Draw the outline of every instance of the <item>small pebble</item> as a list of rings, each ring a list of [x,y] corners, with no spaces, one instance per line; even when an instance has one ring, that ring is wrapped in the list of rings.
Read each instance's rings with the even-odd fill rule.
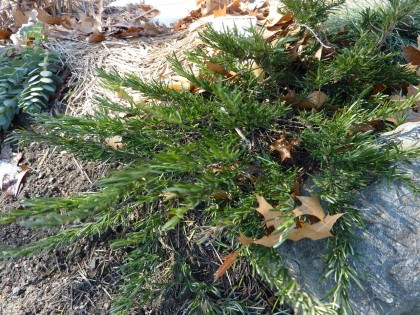
[[[14,289],[13,287],[12,294],[15,295],[19,295],[21,290],[20,288],[16,287]]]

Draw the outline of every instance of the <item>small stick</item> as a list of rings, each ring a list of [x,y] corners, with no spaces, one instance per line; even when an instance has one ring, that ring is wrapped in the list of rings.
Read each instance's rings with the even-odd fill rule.
[[[87,174],[82,168],[75,158],[73,156],[73,160],[80,170],[82,174],[86,177],[90,184],[94,184],[93,183]]]

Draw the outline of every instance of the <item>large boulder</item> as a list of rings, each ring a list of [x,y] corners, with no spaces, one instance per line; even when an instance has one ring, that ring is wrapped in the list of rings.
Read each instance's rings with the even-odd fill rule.
[[[360,270],[362,290],[355,284],[350,288],[350,302],[353,308],[354,314],[375,315],[403,315],[420,314],[420,246],[418,236],[419,231],[420,199],[408,187],[398,180],[388,182],[384,180],[374,184],[360,193],[357,204],[358,208],[366,219],[367,227],[357,231],[361,238],[352,243],[356,252],[361,255],[358,260],[354,259],[355,270]],[[321,299],[333,285],[331,281],[319,280],[326,270],[325,262],[319,257],[323,252],[326,246],[326,240],[314,241],[307,239],[295,243],[288,240],[278,248],[286,264],[303,287]],[[383,135],[383,139],[396,142],[405,147],[420,145],[420,122],[411,122],[402,125],[392,132]],[[409,163],[400,163],[399,166],[405,169],[415,181],[420,177],[420,159]],[[362,272],[367,273],[370,277],[362,277]]]

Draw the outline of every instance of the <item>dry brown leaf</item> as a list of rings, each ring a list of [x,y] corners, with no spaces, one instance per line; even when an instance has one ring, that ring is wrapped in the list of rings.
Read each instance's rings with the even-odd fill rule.
[[[278,233],[280,234],[271,234],[267,236],[261,237],[260,239],[253,241],[253,243],[267,247],[274,247],[279,240],[282,235],[282,234]]]
[[[99,32],[101,31],[101,27],[93,17],[88,16],[84,13],[83,12],[79,12],[79,20],[75,26],[74,24],[75,29],[83,33],[90,34],[88,33]]]
[[[407,88],[407,97],[410,97],[415,96],[413,97],[419,96],[420,90],[419,88],[420,86],[415,86],[412,84],[410,84]]]
[[[240,252],[236,251],[226,256],[222,265],[220,265],[220,266],[215,273],[214,277],[214,281],[216,281],[226,273],[226,272],[233,264],[237,259],[237,257],[239,253]]]
[[[262,68],[254,61],[252,61],[251,65],[251,69],[254,75],[257,79],[259,83],[262,83],[264,80],[264,72]]]
[[[305,98],[309,101],[313,104],[314,104],[316,108],[318,108],[322,106],[325,103],[327,99],[327,95],[323,92],[319,91],[315,91],[311,93]]]
[[[106,145],[110,146],[111,147],[116,150],[123,149],[125,148],[125,144],[122,141],[122,137],[120,136],[114,136],[112,137],[106,138],[105,141]]]
[[[279,99],[283,101],[288,105],[290,105],[294,103],[297,99],[297,96],[295,92],[294,91],[287,88],[287,94],[283,94],[279,96]]]
[[[144,29],[144,35],[149,36],[154,36],[168,32],[168,30],[166,26],[163,26],[162,29],[159,29],[154,23],[142,22],[142,26]]]
[[[175,193],[163,193],[165,194],[161,194],[160,197],[162,197],[164,201],[172,200],[173,199],[179,196]]]
[[[282,162],[287,159],[291,158],[291,152],[292,144],[288,141],[285,138],[283,134],[282,137],[278,139],[271,145],[270,146],[270,150],[278,152],[280,156]]]
[[[20,166],[21,171],[15,179],[15,182],[13,186],[13,196],[16,198],[20,190],[21,183],[23,179],[26,175],[29,169],[26,165],[22,164]]]
[[[187,79],[183,77],[179,76],[173,76],[175,77],[171,77],[169,82],[167,86],[170,90],[171,89],[181,92],[186,91],[191,91],[193,87],[192,83]]]
[[[227,10],[235,9],[239,9],[241,5],[241,0],[236,0],[234,1],[230,4],[227,6]]]
[[[267,29],[270,29],[276,26],[284,26],[293,22],[294,18],[292,13],[288,11],[285,15],[281,14],[274,10],[275,11],[270,11],[269,15],[266,19],[266,25]]]
[[[369,131],[380,130],[384,128],[385,128],[385,124],[384,120],[380,119],[376,119],[365,123],[356,124],[354,127],[354,132],[360,133],[364,133]]]
[[[293,211],[296,216],[307,215],[311,215],[316,217],[320,220],[322,220],[325,216],[324,210],[323,209],[319,201],[319,200],[315,194],[311,193],[311,197],[305,196],[296,196],[297,199],[302,203],[300,206],[293,210]]]
[[[248,237],[241,233],[240,232],[238,239],[239,242],[243,245],[248,245],[253,243],[255,241],[250,237]]]
[[[285,35],[291,36],[292,37],[296,36],[301,32],[302,28],[300,26],[292,24],[293,25],[288,26],[287,30],[286,28],[287,33]]]
[[[387,87],[385,84],[375,84],[373,87],[372,92],[375,94],[383,92]]]
[[[293,199],[296,199],[300,192],[300,185],[301,187],[298,177],[296,177],[294,183],[293,187],[291,192],[292,194]]]
[[[139,27],[130,27],[120,33],[116,33],[112,35],[113,37],[117,38],[122,39],[130,37],[138,37],[142,31],[143,30]]]
[[[411,108],[407,108],[402,111],[396,113],[391,116],[386,117],[385,120],[387,122],[397,125],[403,121],[405,122],[405,120],[410,113],[412,113],[413,110]]]
[[[53,27],[52,26],[47,29],[46,32],[49,38],[57,38],[69,40],[74,39],[76,35],[77,30],[72,30],[65,27],[61,25]]]
[[[412,46],[406,46],[404,47],[403,48],[403,55],[407,63],[411,63],[413,65],[420,66],[420,50]]]
[[[231,0],[205,0],[205,4],[204,2],[202,7],[201,5],[201,12],[202,16],[205,16],[211,14],[215,9],[219,9],[223,7],[223,6],[227,6],[230,1]]]
[[[105,40],[105,35],[102,33],[92,33],[87,39],[88,42],[91,43],[97,43],[101,42]]]
[[[411,84],[410,84],[407,89],[407,97],[414,97],[416,98],[416,102],[415,107],[417,108],[417,112],[420,112],[420,85],[418,86],[417,87]]]
[[[210,70],[214,72],[222,75],[226,75],[227,72],[224,66],[221,64],[220,63],[206,62],[206,67]]]
[[[232,200],[232,199],[231,195],[225,192],[217,192],[210,195],[210,196],[216,199],[219,199]]]
[[[28,168],[24,165],[17,165],[22,157],[22,153],[14,153],[9,145],[3,145],[2,149],[0,153],[0,191],[7,195],[13,196],[17,196],[21,182],[28,170]]]
[[[332,46],[333,47],[328,47],[328,48],[321,46],[317,51],[314,56],[316,59],[320,60],[324,58],[325,59],[331,56],[336,50],[336,48]]]
[[[223,7],[219,9],[215,9],[213,10],[213,14],[215,18],[217,17],[226,16],[227,14],[227,8],[225,4]]]
[[[320,91],[315,91],[307,95],[307,97],[298,103],[295,107],[295,108],[300,109],[319,109],[327,100],[327,96],[324,92]]]
[[[18,28],[19,28],[24,24],[28,23],[28,17],[22,11],[18,10],[15,10],[13,14],[15,27]]]
[[[9,39],[10,37],[13,33],[8,31],[4,29],[0,29],[0,39],[3,40]]]
[[[330,231],[332,227],[339,217],[345,214],[343,213],[332,215],[332,216],[328,215],[323,219],[319,222],[312,225],[306,224],[303,228],[295,229],[291,232],[288,238],[289,240],[296,241],[300,240],[304,238],[309,238],[313,240],[318,240],[324,238],[332,236]]]
[[[259,207],[255,209],[264,217],[267,227],[271,227],[278,228],[281,224],[283,220],[277,217],[281,217],[284,215],[282,211],[272,211],[270,210],[275,209],[267,202],[263,196],[257,195],[256,196],[257,200],[259,204]]]
[[[289,47],[291,48],[288,51],[291,61],[296,61],[301,55],[301,54],[306,47],[308,45],[304,44],[301,44],[297,43],[294,45]]]
[[[50,15],[44,10],[41,8],[37,8],[39,9],[36,9],[38,14],[37,16],[39,20],[40,21],[47,24],[54,25],[59,25],[63,22],[63,18],[59,17],[53,17]]]
[[[322,45],[317,51],[314,56],[316,59],[321,60],[322,56],[323,48]]]
[[[265,29],[262,36],[263,38],[264,39],[269,42],[273,42],[278,36],[278,35],[282,33],[282,30],[276,30],[272,31],[267,29]],[[273,46],[275,43],[274,41],[274,43]]]
[[[270,234],[259,239],[255,240],[240,233],[238,240],[241,244],[246,245],[253,243],[269,247],[274,247],[283,236],[288,235],[288,239],[295,241],[305,238],[309,238],[313,240],[321,239],[332,235],[330,231],[337,219],[341,217],[344,213],[333,215],[325,215],[321,205],[316,195],[312,194],[310,197],[304,196],[296,196],[302,203],[302,205],[292,211],[297,218],[303,215],[310,215],[314,219],[309,221],[300,220],[299,224],[295,224],[282,233],[274,234]],[[283,212],[279,211],[270,211],[274,208],[262,197],[257,195],[259,206],[256,210],[264,216],[267,227],[271,227],[278,228],[283,221],[284,220],[278,218],[278,216],[283,216]]]

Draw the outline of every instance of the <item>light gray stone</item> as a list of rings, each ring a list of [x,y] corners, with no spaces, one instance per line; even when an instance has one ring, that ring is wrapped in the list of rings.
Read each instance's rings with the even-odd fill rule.
[[[363,238],[352,243],[356,253],[360,254],[359,260],[353,259],[353,263],[356,269],[368,274],[372,277],[360,277],[364,292],[355,283],[350,290],[350,299],[354,314],[373,315],[415,315],[420,314],[420,245],[418,236],[420,224],[420,199],[405,185],[397,180],[388,183],[385,180],[374,184],[361,192],[356,205],[366,219],[367,228],[355,231]],[[287,241],[278,248],[285,262],[302,286],[319,298],[323,297],[333,285],[332,281],[319,280],[326,270],[325,262],[318,256],[323,253],[326,246],[326,240],[314,241],[307,239],[298,242]],[[420,146],[420,122],[411,122],[403,125],[392,132],[384,135],[384,139],[391,140],[400,144],[405,147]],[[408,164],[399,163],[400,167],[405,169],[414,180],[418,181],[420,173],[420,159]]]

